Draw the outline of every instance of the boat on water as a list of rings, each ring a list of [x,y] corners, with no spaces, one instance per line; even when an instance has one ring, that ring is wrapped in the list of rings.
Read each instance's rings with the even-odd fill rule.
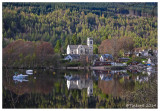
[[[33,74],[33,70],[26,70],[26,74],[31,75]]]
[[[16,75],[16,74],[13,76],[13,80],[19,80],[24,79],[29,76],[27,75],[21,75],[23,74]]]

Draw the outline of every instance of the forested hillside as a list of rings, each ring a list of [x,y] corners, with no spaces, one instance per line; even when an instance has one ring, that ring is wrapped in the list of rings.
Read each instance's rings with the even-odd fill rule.
[[[54,48],[55,53],[66,53],[66,48],[68,44],[86,44],[87,37],[93,37],[94,41],[94,53],[98,53],[97,49],[101,42],[107,39],[111,39],[115,37],[123,39],[123,37],[131,37],[134,42],[134,47],[157,47],[157,3],[3,3],[3,11],[2,9],[3,15],[2,14],[3,22],[3,48],[10,42],[14,40],[23,39],[27,41],[39,41],[43,40],[51,43]]]

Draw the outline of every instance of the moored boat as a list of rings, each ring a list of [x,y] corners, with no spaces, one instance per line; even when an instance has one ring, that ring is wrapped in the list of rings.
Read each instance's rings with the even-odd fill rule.
[[[26,74],[31,75],[33,74],[33,70],[26,70]]]
[[[24,75],[20,74],[19,75],[15,75],[13,76],[13,80],[20,79],[26,79],[24,78],[28,77],[28,75]]]

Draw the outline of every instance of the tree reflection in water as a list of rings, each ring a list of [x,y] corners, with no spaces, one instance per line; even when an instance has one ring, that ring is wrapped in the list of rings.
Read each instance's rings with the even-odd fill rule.
[[[143,88],[149,85],[149,80],[154,78],[152,76],[157,74],[132,74],[125,70],[121,71],[115,71],[111,70],[105,71],[91,71],[87,72],[79,71],[57,71],[54,75],[52,70],[36,70],[37,73],[32,75],[28,78],[29,82],[19,82],[15,83],[12,78],[15,71],[24,74],[26,70],[8,70],[4,69],[3,72],[3,108],[121,108],[125,108],[129,100],[125,95],[129,96],[127,92],[134,92]],[[67,74],[72,76],[70,78],[66,78]],[[143,78],[147,78],[148,76],[148,81]],[[36,77],[36,79],[33,78]]]

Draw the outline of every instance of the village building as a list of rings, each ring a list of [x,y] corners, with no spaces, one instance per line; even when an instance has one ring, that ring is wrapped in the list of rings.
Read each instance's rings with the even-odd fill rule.
[[[101,54],[100,60],[101,62],[108,61],[113,61],[113,58],[111,54],[103,54],[102,56]]]
[[[149,50],[142,50],[140,53],[141,55],[146,57],[149,56]]]
[[[156,65],[158,64],[158,60],[157,56],[153,56],[150,58],[152,63]]]
[[[122,55],[125,57],[131,57],[132,55],[133,54],[129,51],[130,52],[126,52]]]
[[[91,63],[95,61],[98,61],[99,59],[99,58],[98,54],[92,54],[94,55],[90,55],[86,56],[86,61],[87,63]]]
[[[64,59],[64,60],[75,61],[79,61],[80,59],[80,55],[76,54],[71,54],[67,55]]]
[[[153,56],[154,54],[154,50],[150,49],[147,49],[135,48],[134,51],[135,56],[140,57],[144,57]]]
[[[68,45],[67,48],[67,54],[73,54],[86,55],[93,55],[93,38],[87,38],[87,45]]]

